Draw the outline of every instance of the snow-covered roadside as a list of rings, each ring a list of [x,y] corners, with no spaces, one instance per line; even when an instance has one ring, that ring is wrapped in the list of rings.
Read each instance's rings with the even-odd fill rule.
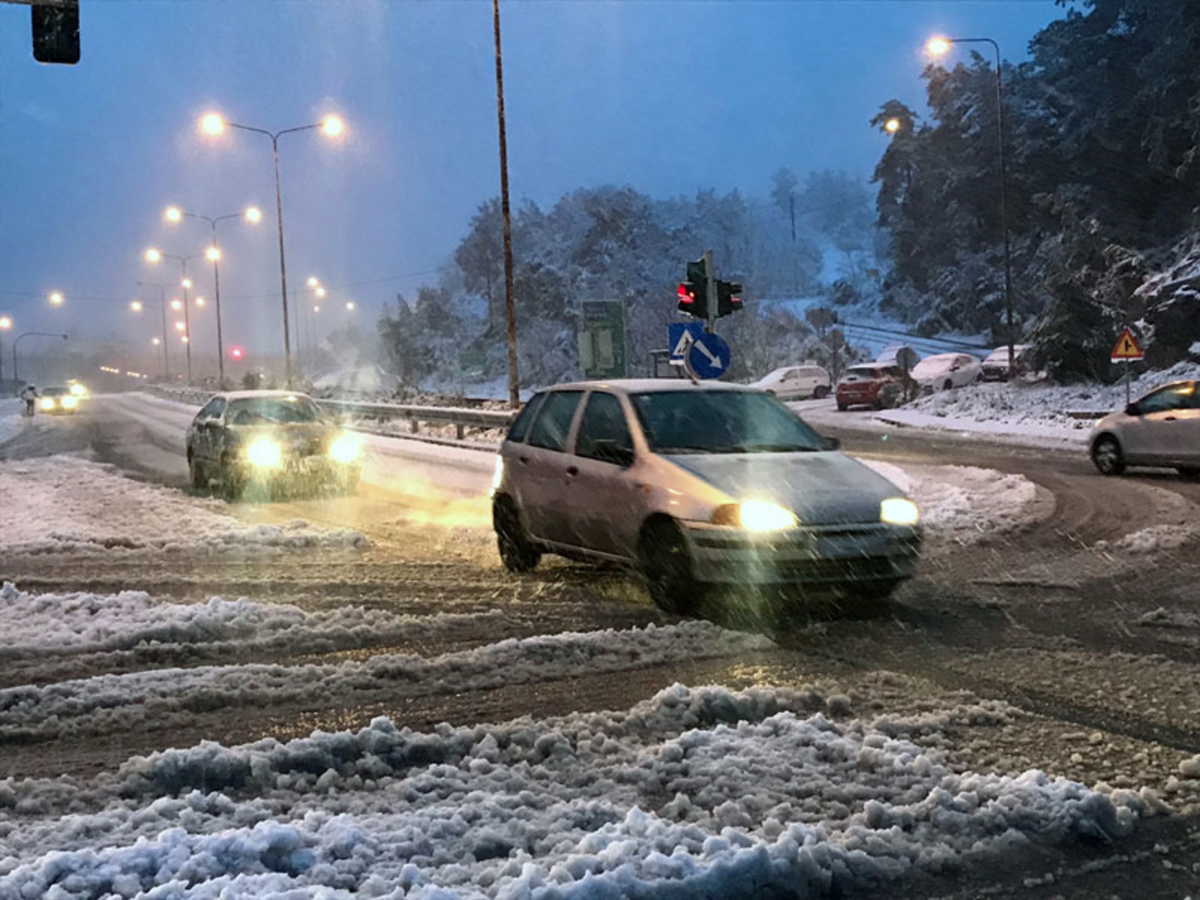
[[[28,685],[0,690],[0,740],[50,739],[111,733],[153,725],[161,729],[186,725],[198,710],[278,707],[326,696],[345,697],[347,705],[368,701],[395,703],[406,697],[422,697],[603,673],[614,673],[685,660],[705,659],[769,649],[775,645],[765,637],[726,630],[705,621],[689,621],[673,625],[588,632],[571,632],[507,639],[482,647],[427,658],[409,654],[380,654],[363,661],[349,660],[335,664],[293,666],[258,664],[148,670],[40,685]]]
[[[864,430],[891,431],[897,427],[951,432],[966,436],[985,436],[991,440],[1023,446],[1077,449],[1085,446],[1095,418],[1076,419],[1067,412],[1109,412],[1125,406],[1124,382],[1111,385],[1055,386],[999,383],[972,385],[950,391],[940,391],[920,398],[900,408],[872,412],[859,411],[837,412],[833,400],[807,401],[788,404],[812,424],[836,426],[840,424]],[[1148,372],[1131,382],[1130,393],[1135,399],[1156,387],[1175,380],[1200,378],[1200,364],[1183,362],[1167,370]]]
[[[229,749],[213,742],[130,760],[117,772],[87,783],[64,779],[0,782],[0,896],[66,899],[99,897],[245,900],[275,898],[429,900],[796,896],[875,891],[915,871],[940,872],[1076,839],[1119,840],[1161,806],[1150,792],[1101,792],[1033,770],[1016,776],[953,771],[935,747],[958,725],[1005,718],[1003,706],[963,706],[908,720],[829,719],[832,703],[813,691],[674,686],[628,710],[414,732],[381,718],[358,732],[320,733],[283,744],[270,739]]]
[[[356,531],[322,529],[299,520],[280,525],[247,525],[223,513],[227,505],[217,500],[190,497],[176,490],[133,481],[109,466],[68,455],[0,463],[0,508],[5,511],[5,526],[0,532],[0,551],[7,555],[72,553],[125,554],[169,552],[216,553],[255,553],[305,549],[315,547],[353,549],[366,547],[366,539]]]
[[[12,398],[0,399],[0,444],[7,442],[17,435],[25,426],[29,422],[20,415],[20,401]]]
[[[292,605],[215,597],[198,604],[159,602],[143,591],[127,591],[112,596],[88,593],[32,594],[5,583],[0,589],[0,631],[5,637],[0,649],[0,661],[35,660],[48,657],[102,653],[135,656],[142,652],[160,659],[168,652],[176,665],[222,652],[246,655],[279,652],[292,654],[324,652],[367,645],[400,644],[428,639],[466,625],[477,626],[483,620],[504,618],[502,609],[416,617],[356,606],[341,606],[335,610],[311,612]]]

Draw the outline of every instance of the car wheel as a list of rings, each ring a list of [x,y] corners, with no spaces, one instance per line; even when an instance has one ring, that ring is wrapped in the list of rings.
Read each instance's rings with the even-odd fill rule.
[[[1200,480],[1200,467],[1186,466],[1177,467],[1178,473],[1183,477],[1190,480]]]
[[[948,391],[953,389],[954,385],[951,379],[947,379],[942,386],[944,390]]]
[[[1120,446],[1117,440],[1110,436],[1104,436],[1097,440],[1093,446],[1091,453],[1092,461],[1100,473],[1107,476],[1114,476],[1121,475],[1124,471],[1126,466]]]
[[[220,481],[222,497],[229,502],[234,502],[241,499],[246,487],[244,478],[227,462],[221,467]]]
[[[188,459],[189,471],[191,486],[194,491],[202,491],[208,488],[208,480],[207,475],[202,464],[189,455]]]
[[[837,410],[842,413],[848,409],[848,405],[838,400],[837,405]]]
[[[812,395],[814,399],[822,399],[828,396],[830,390],[829,386],[823,385],[819,385],[814,388]]]
[[[504,566],[510,572],[519,574],[531,571],[538,565],[542,554],[530,541],[521,523],[518,511],[514,503],[506,498],[502,498],[495,503],[493,509],[493,523],[497,538],[498,551]]]
[[[675,522],[657,521],[644,528],[639,547],[640,566],[652,600],[662,611],[679,614],[689,614],[697,608],[700,598],[700,587],[692,575],[692,566],[685,539]]]

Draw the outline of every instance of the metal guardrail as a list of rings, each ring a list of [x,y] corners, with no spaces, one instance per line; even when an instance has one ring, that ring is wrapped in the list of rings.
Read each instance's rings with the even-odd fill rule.
[[[404,419],[409,421],[411,433],[417,433],[420,423],[455,426],[456,440],[463,440],[465,429],[469,427],[490,429],[507,427],[512,417],[512,410],[482,410],[478,409],[329,400],[317,400],[318,405],[331,412],[342,414],[349,413],[368,418],[384,420]]]

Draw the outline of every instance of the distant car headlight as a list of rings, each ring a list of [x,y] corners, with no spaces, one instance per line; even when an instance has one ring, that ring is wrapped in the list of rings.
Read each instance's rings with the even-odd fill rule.
[[[87,389],[83,384],[77,383],[72,383],[69,388],[71,394],[77,397],[84,397],[87,393]]]
[[[329,449],[329,457],[339,464],[349,464],[359,459],[362,453],[362,440],[358,435],[342,432],[331,443]]]
[[[282,464],[283,456],[282,447],[277,441],[264,437],[260,437],[253,440],[246,448],[245,455],[248,462],[257,467],[264,468],[277,468]]]
[[[49,411],[54,409],[56,405],[55,399],[51,397],[44,397],[39,400],[39,405],[41,409]]]
[[[892,497],[882,501],[880,507],[880,519],[882,523],[899,526],[914,526],[919,522],[920,514],[918,506],[911,500],[901,497]]]
[[[78,397],[73,395],[65,395],[62,399],[62,405],[64,409],[73,409],[77,407],[78,403]]]
[[[750,531],[761,532],[783,530],[798,526],[798,519],[794,513],[771,501],[759,500],[748,500],[735,504],[731,504],[718,508],[712,518],[713,524],[729,525],[743,528]]]

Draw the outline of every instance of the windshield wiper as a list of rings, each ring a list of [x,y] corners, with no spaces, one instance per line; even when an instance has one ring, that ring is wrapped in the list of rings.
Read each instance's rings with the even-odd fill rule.
[[[756,443],[732,445],[713,448],[713,452],[735,453],[784,452],[817,452],[817,448],[805,445],[786,443]]]

